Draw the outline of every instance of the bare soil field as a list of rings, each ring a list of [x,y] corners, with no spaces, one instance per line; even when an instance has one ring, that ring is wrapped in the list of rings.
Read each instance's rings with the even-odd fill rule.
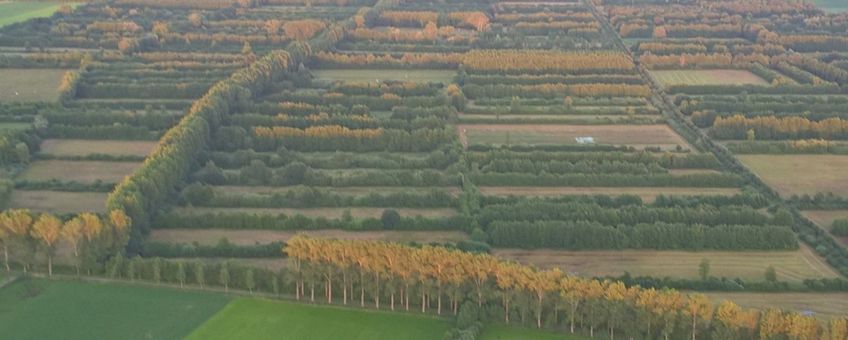
[[[640,148],[651,146],[658,146],[669,151],[679,145],[685,149],[691,149],[687,142],[667,125],[534,125],[530,124],[510,125],[478,124],[480,125],[457,125],[462,145],[475,144],[492,144],[496,145],[511,144],[577,144],[576,137],[593,137],[596,144],[619,145],[625,145]]]
[[[75,181],[83,183],[90,183],[98,180],[109,183],[116,183],[122,180],[126,176],[134,172],[143,163],[137,162],[84,161],[46,160],[40,160],[32,163],[19,175],[19,179],[38,181],[45,181],[55,179],[65,181]]]
[[[697,278],[699,265],[703,258],[710,261],[712,276],[733,278],[737,277],[754,280],[762,280],[767,267],[774,266],[779,280],[798,283],[808,278],[831,278],[838,277],[837,273],[821,259],[816,256],[811,249],[803,246],[799,251],[765,252],[758,251],[744,252],[705,251],[701,252],[629,250],[621,251],[577,251],[498,249],[493,252],[499,257],[545,268],[559,267],[566,272],[587,276],[621,275],[625,272],[630,272],[633,276],[646,275],[661,277]]]
[[[90,140],[68,139],[47,139],[42,142],[41,149],[42,153],[60,156],[84,156],[94,154],[102,154],[120,156],[120,155],[141,156],[146,156],[151,153],[158,143],[155,141],[128,141],[106,140]]]
[[[89,212],[105,212],[105,203],[108,193],[74,192],[46,191],[30,191],[14,190],[11,196],[9,208],[24,208],[39,212],[64,213]]]
[[[189,208],[178,208],[174,210],[179,213],[189,214],[212,213],[241,212],[245,212],[259,214],[279,214],[294,215],[299,214],[310,217],[341,218],[346,211],[350,211],[352,217],[357,218],[380,218],[384,210],[389,209],[396,210],[401,216],[410,217],[418,216],[427,217],[438,217],[453,216],[457,214],[457,210],[448,208],[430,209],[404,208],[363,208],[359,207],[343,208],[307,208],[303,209],[283,208],[216,208],[193,207]]]
[[[61,69],[0,69],[0,102],[50,102],[57,101],[59,97],[58,87],[66,71]]]
[[[654,201],[656,197],[661,194],[668,195],[691,196],[700,195],[716,195],[729,196],[739,193],[740,189],[730,188],[678,188],[674,187],[664,188],[642,188],[636,187],[632,188],[622,187],[538,187],[480,187],[479,189],[484,195],[503,196],[515,195],[520,196],[548,197],[555,196],[580,195],[592,195],[596,194],[607,195],[636,195],[641,197],[644,202],[649,203]]]
[[[178,243],[188,243],[197,242],[201,244],[214,244],[224,238],[235,244],[244,245],[250,245],[258,243],[268,243],[278,241],[284,242],[297,234],[303,234],[313,238],[359,240],[372,240],[403,243],[415,242],[424,243],[437,242],[441,243],[462,241],[468,238],[466,233],[458,231],[356,231],[334,230],[284,231],[252,230],[189,229],[158,229],[152,231],[149,237],[150,241]]]
[[[747,84],[758,85],[770,85],[767,81],[747,70],[721,69],[712,69],[708,70],[654,70],[649,72],[665,86],[682,85],[743,85]]]
[[[848,156],[834,155],[736,155],[741,161],[771,187],[778,191],[782,196],[787,197],[793,194],[811,194],[831,192],[838,195],[848,195]]]

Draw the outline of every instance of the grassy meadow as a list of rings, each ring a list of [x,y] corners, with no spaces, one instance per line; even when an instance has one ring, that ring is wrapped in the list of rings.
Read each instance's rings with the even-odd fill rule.
[[[231,299],[220,294],[180,291],[175,289],[146,287],[134,285],[89,283],[74,281],[53,281],[33,279],[19,281],[0,290],[0,330],[4,339],[61,339],[65,340],[112,339],[181,339],[219,310]]]
[[[358,340],[424,340],[441,339],[443,335],[450,327],[450,323],[445,319],[423,316],[377,311],[368,311],[322,306],[315,306],[277,301],[241,298],[233,301],[185,339],[190,340],[245,339],[259,340],[268,339],[280,340],[295,339],[325,340],[335,339]]]

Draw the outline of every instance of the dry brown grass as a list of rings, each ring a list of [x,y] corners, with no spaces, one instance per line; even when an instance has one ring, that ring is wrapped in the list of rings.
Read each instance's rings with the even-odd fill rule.
[[[654,201],[656,197],[661,194],[668,195],[691,196],[700,195],[717,195],[727,196],[737,194],[741,190],[734,188],[706,188],[650,187],[640,188],[642,187],[586,187],[479,187],[480,191],[485,195],[502,196],[516,195],[521,196],[546,197],[574,195],[593,195],[597,194],[604,195],[636,195],[641,197],[644,202],[649,203]]]
[[[89,140],[67,139],[46,139],[41,145],[41,152],[47,154],[62,156],[84,156],[92,154],[122,155],[141,156],[147,156],[157,145],[157,141],[128,141],[106,140]]]
[[[770,186],[779,192],[784,197],[794,194],[811,194],[831,192],[838,195],[848,195],[848,176],[845,171],[848,167],[848,156],[836,155],[736,155],[740,160]]]
[[[268,243],[278,241],[284,242],[297,234],[303,234],[314,238],[356,240],[372,240],[403,243],[415,242],[424,243],[437,242],[441,243],[462,241],[468,238],[465,233],[458,231],[356,231],[334,230],[284,231],[256,230],[191,229],[190,229],[158,229],[152,231],[149,237],[150,241],[178,243],[188,243],[197,242],[201,244],[214,244],[224,238],[235,244],[248,245],[259,243]]]
[[[15,190],[12,194],[9,206],[11,208],[24,208],[39,212],[64,213],[87,212],[105,212],[105,203],[108,193],[74,192],[44,191],[27,191]]]
[[[654,70],[649,72],[665,86],[680,85],[740,85],[744,84],[765,85],[770,85],[767,81],[747,70],[721,69],[711,69],[707,70]]]
[[[545,268],[557,268],[584,276],[617,276],[629,271],[633,276],[644,275],[660,277],[697,278],[699,263],[704,259],[709,260],[711,265],[711,275],[718,277],[740,278],[754,280],[762,280],[766,269],[770,266],[774,266],[780,280],[798,283],[808,278],[829,278],[838,277],[837,273],[805,246],[797,251],[767,252],[754,251],[744,252],[706,251],[702,252],[633,250],[617,251],[575,251],[499,249],[494,252],[499,257]]]
[[[0,69],[0,102],[53,102],[59,99],[58,87],[66,70],[56,69]]]
[[[492,144],[496,145],[507,144],[576,144],[575,137],[593,137],[598,144],[619,145],[625,145],[640,148],[651,146],[658,146],[668,150],[674,149],[679,145],[686,149],[692,149],[687,142],[667,125],[535,125],[531,124],[511,125],[474,124],[457,126],[461,141],[464,145],[473,144]]]
[[[309,217],[341,218],[346,211],[350,211],[352,217],[357,218],[380,218],[384,210],[389,209],[396,210],[401,216],[408,217],[420,216],[429,218],[434,217],[454,216],[458,213],[455,209],[445,208],[426,209],[410,208],[363,208],[359,207],[343,208],[305,208],[301,209],[289,208],[223,208],[187,207],[185,208],[177,208],[175,212],[186,214],[214,213],[243,212],[258,214],[271,214],[275,215],[279,214],[294,215],[299,214]]]
[[[116,183],[122,180],[126,176],[134,172],[142,163],[136,162],[83,161],[46,160],[32,162],[19,176],[19,179],[38,181],[45,181],[53,179],[65,181],[75,181],[83,183],[91,183],[97,180],[109,183]]]

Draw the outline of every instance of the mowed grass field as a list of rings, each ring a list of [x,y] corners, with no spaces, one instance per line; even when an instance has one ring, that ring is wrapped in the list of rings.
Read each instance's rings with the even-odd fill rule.
[[[0,102],[53,102],[59,99],[58,87],[66,71],[61,69],[0,69]],[[0,16],[3,12],[2,3],[0,3]]]
[[[672,251],[627,250],[621,251],[575,251],[541,250],[497,249],[493,253],[499,257],[545,268],[561,268],[564,272],[578,274],[582,276],[618,276],[628,272],[635,276],[643,275],[660,277],[689,278],[698,278],[699,263],[705,258],[710,261],[712,276],[756,280],[763,280],[765,271],[770,265],[775,267],[779,280],[797,283],[809,278],[833,278],[839,275],[823,260],[817,257],[811,249],[803,246],[799,251],[765,252],[760,251],[738,252],[710,251],[696,252]]]
[[[484,195],[501,196],[553,197],[575,195],[609,195],[613,196],[626,195],[634,195],[638,196],[646,203],[652,203],[658,195],[692,196],[699,195],[730,196],[739,193],[741,189],[731,188],[691,188],[671,187],[665,188],[653,187],[638,188],[640,187],[577,187],[517,187],[507,186],[501,187],[483,186],[478,188]]]
[[[761,85],[769,85],[769,83],[763,79],[747,70],[719,69],[714,69],[710,70],[654,70],[649,72],[661,83],[666,86],[681,85],[742,85],[746,84]]]
[[[441,242],[455,242],[468,239],[467,233],[459,231],[356,231],[334,230],[282,231],[260,230],[184,229],[158,229],[152,231],[149,237],[150,241],[177,243],[188,243],[197,242],[201,244],[214,244],[224,238],[235,244],[250,245],[257,243],[268,243],[278,241],[284,242],[299,233],[314,238],[356,240],[373,240],[403,243],[416,242],[420,243]]]
[[[430,69],[395,69],[380,70],[368,69],[325,69],[311,71],[317,81],[339,81],[362,82],[374,82],[395,80],[396,81],[429,82],[450,83],[457,72],[452,70]]]
[[[743,307],[763,309],[772,308],[778,308],[783,310],[800,312],[811,311],[814,316],[824,319],[828,319],[836,317],[845,317],[848,306],[848,293],[752,293],[728,292],[709,292],[705,294],[712,298],[717,302],[724,300],[730,300]]]
[[[461,125],[457,126],[461,142],[465,145],[474,144],[490,144],[494,145],[515,144],[527,144],[531,145],[546,144],[577,144],[576,137],[593,137],[597,144],[632,146],[636,148],[643,148],[649,146],[658,146],[664,149],[674,149],[678,145],[686,149],[690,149],[687,142],[667,125],[520,125]]]
[[[341,208],[232,208],[185,207],[187,208],[178,208],[174,210],[181,214],[221,213],[234,212],[242,212],[273,215],[284,214],[291,216],[299,214],[308,217],[341,218],[348,210],[353,218],[380,218],[384,210],[392,209],[398,212],[401,216],[410,217],[418,216],[427,217],[438,217],[453,216],[458,213],[455,209],[445,208],[422,209],[414,208],[365,208],[361,207]]]
[[[47,17],[51,16],[61,5],[61,4],[53,2],[39,2],[29,1],[25,2],[21,1],[0,1],[0,27],[19,22],[25,21],[32,18]]]
[[[387,312],[359,310],[324,306],[315,306],[259,299],[237,299],[229,304],[185,339],[188,340],[242,339],[261,340],[267,339],[282,340],[297,340],[304,339],[315,340],[334,339],[357,340],[426,340],[441,339],[450,326],[447,319]]]
[[[65,340],[114,339],[180,339],[184,337],[226,305],[230,298],[221,294],[181,291],[176,289],[158,288],[124,284],[106,284],[66,281],[31,280],[17,282],[0,290],[0,339],[60,339]]]
[[[13,190],[8,208],[24,208],[39,212],[65,213],[88,212],[105,212],[105,202],[109,193],[83,192],[67,192],[43,190],[27,191]]]
[[[41,147],[41,153],[59,156],[84,156],[94,154],[100,154],[118,156],[146,156],[151,153],[158,143],[155,141],[128,141],[106,140],[90,140],[68,139],[47,139],[42,142]]]
[[[38,181],[46,181],[55,179],[65,181],[75,181],[83,183],[91,183],[98,180],[109,183],[116,183],[124,179],[124,177],[134,172],[143,163],[139,162],[84,161],[48,160],[40,160],[32,163],[17,177],[20,179]]]
[[[736,155],[745,165],[782,196],[787,197],[793,194],[811,194],[832,192],[838,195],[848,195],[848,156],[834,155]]]

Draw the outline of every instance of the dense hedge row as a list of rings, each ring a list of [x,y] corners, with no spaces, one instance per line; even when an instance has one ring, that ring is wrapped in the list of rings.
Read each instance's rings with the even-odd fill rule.
[[[612,174],[556,174],[542,173],[538,175],[522,173],[474,173],[469,176],[475,184],[490,186],[548,186],[607,187],[741,187],[744,183],[744,179],[734,174],[724,173],[714,174],[710,173],[679,175],[662,174],[640,175]]]
[[[536,222],[512,222],[500,221],[492,224],[488,231],[489,243],[496,247],[531,248],[548,248],[578,250],[601,249],[648,249],[669,250],[673,249],[690,250],[712,249],[717,250],[789,250],[798,248],[797,238],[790,228],[779,226],[724,225],[714,226],[663,223],[611,226],[603,225],[596,222],[564,222],[558,221]]]
[[[793,222],[791,216],[787,218],[785,213],[772,218],[750,207],[729,206],[663,207],[643,206],[603,207],[595,204],[575,203],[557,203],[534,201],[526,201],[509,205],[497,204],[485,206],[476,217],[478,222],[484,227],[497,221],[539,221],[552,220],[571,221],[582,220],[596,222],[605,225],[634,225],[642,223],[664,222],[668,223],[701,224],[709,226],[722,225],[755,225],[759,226],[772,224],[783,226],[790,226]]]
[[[310,218],[302,215],[268,214],[262,214],[243,212],[193,213],[179,213],[173,212],[160,215],[153,224],[154,229],[217,229],[248,230],[309,230],[336,229],[357,231],[368,230],[457,230],[471,224],[467,216],[454,216],[438,218],[425,218],[420,216],[410,217],[402,216],[398,219],[387,217],[396,214],[391,213],[392,209],[386,209],[380,219],[374,218],[355,219],[349,216],[336,219],[330,219],[322,217]]]
[[[301,187],[288,189],[284,192],[264,193],[237,193],[229,192],[227,187],[208,188],[204,187],[191,186],[183,192],[187,202],[193,206],[224,207],[277,208],[339,207],[398,207],[421,208],[455,207],[458,203],[457,198],[446,191],[435,188],[425,192],[405,192],[383,193],[374,192],[362,195],[348,195],[336,193],[331,189],[311,187]]]

